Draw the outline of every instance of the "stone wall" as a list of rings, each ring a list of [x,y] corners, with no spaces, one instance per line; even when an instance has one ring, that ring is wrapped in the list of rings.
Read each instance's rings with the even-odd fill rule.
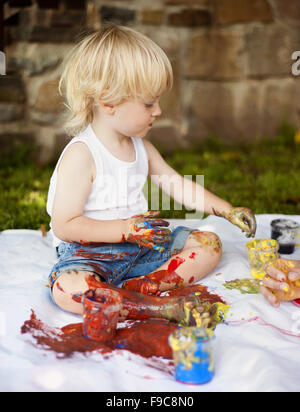
[[[300,0],[153,0],[107,0],[6,0],[4,6],[4,49],[7,59],[7,76],[0,76],[0,137],[3,143],[35,139],[41,146],[40,159],[44,161],[55,158],[67,141],[63,128],[62,115],[64,107],[57,89],[62,59],[81,33],[101,27],[101,23],[109,21],[132,27],[148,35],[166,51],[173,65],[175,80],[174,89],[162,98],[163,114],[148,137],[167,154],[176,146],[186,147],[214,133],[229,141],[275,136],[283,120],[300,128],[300,78],[292,75],[292,53],[300,48]]]

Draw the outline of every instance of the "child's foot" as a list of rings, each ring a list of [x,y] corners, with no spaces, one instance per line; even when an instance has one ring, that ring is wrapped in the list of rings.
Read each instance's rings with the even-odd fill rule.
[[[168,307],[164,310],[166,318],[183,326],[190,326],[207,327],[211,321],[211,315],[209,311],[211,305],[206,303],[202,304],[198,296],[194,295],[190,295],[177,298],[173,298],[174,300],[165,306],[170,306],[168,309]]]
[[[167,270],[160,270],[147,275],[125,281],[122,286],[122,288],[128,290],[140,293],[147,295],[151,295],[158,296],[164,291],[169,290],[180,287],[184,286],[184,279],[174,271],[169,269]]]
[[[145,295],[151,295],[158,296],[162,293],[159,289],[159,284],[150,278],[148,277],[138,277],[140,278],[135,278],[130,280],[123,283],[122,288],[127,290],[136,292],[141,293]]]

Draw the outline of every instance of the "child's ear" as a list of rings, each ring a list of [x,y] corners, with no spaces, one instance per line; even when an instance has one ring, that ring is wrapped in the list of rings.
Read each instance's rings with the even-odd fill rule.
[[[98,103],[99,108],[105,113],[109,115],[113,115],[115,112],[115,105],[104,103],[100,101]]]

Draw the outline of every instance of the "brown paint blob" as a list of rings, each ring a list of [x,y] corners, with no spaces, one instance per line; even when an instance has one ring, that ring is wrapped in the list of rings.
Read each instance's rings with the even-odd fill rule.
[[[148,358],[153,356],[160,357],[167,359],[172,359],[172,352],[168,342],[169,335],[177,328],[176,324],[167,321],[163,319],[152,319],[145,321],[127,321],[125,327],[118,328],[114,338],[102,343],[84,337],[82,323],[72,324],[66,326],[61,329],[50,327],[37,318],[33,310],[30,319],[25,322],[21,329],[21,334],[30,334],[34,339],[37,347],[54,352],[58,358],[67,358],[78,352],[81,353],[88,353],[96,351],[102,354],[108,354],[115,350],[119,349],[127,350],[135,354]]]

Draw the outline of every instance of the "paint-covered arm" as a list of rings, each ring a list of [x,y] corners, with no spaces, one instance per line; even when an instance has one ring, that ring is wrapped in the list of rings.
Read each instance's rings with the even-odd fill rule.
[[[93,179],[93,159],[86,145],[82,143],[75,143],[68,148],[59,166],[58,170],[56,190],[52,213],[52,227],[55,234],[58,238],[66,242],[91,243],[118,243],[127,241],[157,250],[161,252],[165,249],[159,245],[170,240],[170,230],[163,228],[170,224],[162,219],[157,218],[159,212],[151,212],[128,219],[108,220],[96,220],[83,215],[84,207],[90,192]]]
[[[148,154],[149,162],[149,173],[151,180],[155,183],[166,193],[175,199],[175,201],[189,209],[207,213],[226,218],[228,221],[237,226],[250,237],[255,235],[256,229],[256,222],[255,217],[250,209],[242,207],[234,207],[228,202],[209,191],[202,184],[193,181],[187,177],[180,176],[172,167],[167,164],[158,151],[151,143],[145,140],[145,146]]]

